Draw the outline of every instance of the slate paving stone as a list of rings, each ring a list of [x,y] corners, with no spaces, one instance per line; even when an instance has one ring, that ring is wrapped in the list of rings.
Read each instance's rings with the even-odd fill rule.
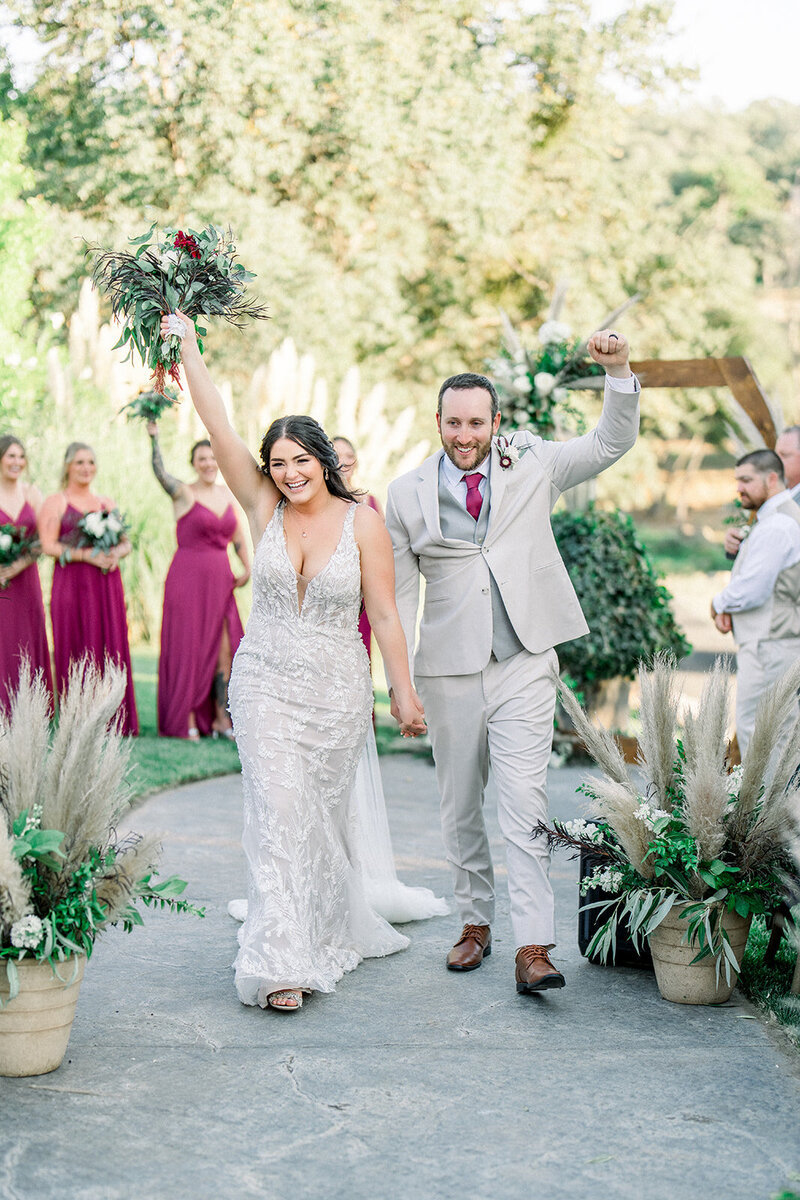
[[[236,925],[225,913],[226,900],[243,893],[239,777],[193,784],[152,798],[133,815],[133,828],[165,832],[164,870],[189,879],[191,899],[208,907],[205,921],[154,914],[130,936],[113,930],[99,942],[86,974],[67,1058],[60,1071],[31,1080],[0,1080],[0,1200],[288,1200],[292,1197],[368,1200],[530,1200],[765,1200],[791,1186],[800,1169],[798,1058],[738,994],[721,1008],[683,1007],[663,1002],[650,972],[596,967],[581,958],[576,942],[577,865],[560,856],[553,863],[559,943],[555,956],[568,981],[563,992],[517,997],[501,846],[491,793],[486,808],[498,863],[499,901],[492,956],[478,971],[459,975],[444,970],[444,957],[460,927],[456,914],[406,926],[413,945],[400,955],[364,963],[329,996],[316,996],[292,1016],[240,1006],[229,967],[236,950]],[[439,837],[434,772],[429,762],[400,754],[381,760],[401,878],[451,894]],[[563,819],[583,813],[579,769],[550,772],[551,810]]]

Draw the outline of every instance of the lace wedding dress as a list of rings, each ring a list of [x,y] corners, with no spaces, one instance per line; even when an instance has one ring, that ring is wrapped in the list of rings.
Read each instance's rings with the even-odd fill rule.
[[[361,589],[359,550],[352,530],[356,504],[347,511],[339,544],[324,568],[309,581],[298,576],[289,558],[283,528],[285,501],[280,501],[253,557],[253,608],[234,663],[229,689],[230,707],[242,768],[244,803],[243,845],[248,867],[248,901],[232,901],[228,911],[243,922],[234,966],[238,996],[245,1004],[266,1006],[269,993],[293,986],[326,993],[365,957],[385,956],[407,947],[408,939],[392,928],[376,907],[398,922],[447,912],[447,906],[426,889],[405,888],[396,880],[371,729],[372,694],[368,660],[358,629]]]

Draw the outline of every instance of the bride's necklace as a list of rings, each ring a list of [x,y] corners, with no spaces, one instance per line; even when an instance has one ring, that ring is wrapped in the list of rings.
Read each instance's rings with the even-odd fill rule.
[[[302,518],[297,515],[292,505],[287,500],[287,503],[290,513],[300,529],[301,538],[308,538],[308,532],[300,524]]]

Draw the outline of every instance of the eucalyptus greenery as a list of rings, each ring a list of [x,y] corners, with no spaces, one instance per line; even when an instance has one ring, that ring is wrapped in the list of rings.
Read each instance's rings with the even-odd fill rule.
[[[797,764],[800,760],[800,664],[795,664],[760,700],[753,737],[740,768],[728,770],[726,728],[731,675],[719,659],[708,676],[696,717],[687,711],[681,736],[678,720],[680,698],[674,661],[662,654],[649,669],[640,669],[641,691],[640,780],[632,775],[612,736],[589,719],[568,688],[560,687],[561,699],[587,749],[602,770],[602,777],[589,777],[579,789],[589,798],[591,819],[537,826],[535,834],[546,837],[551,848],[588,849],[603,862],[584,883],[584,892],[599,887],[608,897],[585,907],[602,909],[605,919],[587,948],[588,957],[613,958],[619,924],[626,923],[635,945],[655,930],[676,905],[687,926],[684,940],[697,949],[696,962],[711,956],[728,981],[739,968],[721,919],[726,911],[743,917],[770,912],[785,895],[787,879],[796,868],[791,855],[800,822]]]
[[[38,537],[30,537],[26,527],[9,523],[0,524],[0,566],[12,565],[20,559],[27,556],[33,558],[37,556],[40,548]],[[10,580],[0,584],[0,591],[4,588]]]
[[[180,338],[174,335],[162,341],[160,330],[161,317],[179,309],[194,319],[202,315],[218,315],[237,327],[242,327],[248,318],[267,319],[266,308],[246,295],[246,284],[255,277],[238,260],[231,230],[224,232],[209,224],[201,232],[166,229],[158,232],[155,222],[145,234],[128,240],[135,251],[117,251],[92,248],[94,258],[93,283],[110,297],[113,315],[123,321],[123,331],[118,346],[137,351],[142,361],[154,371],[154,391],[164,392],[165,372],[179,384]],[[197,326],[198,342],[202,353],[205,329]]]
[[[169,409],[177,406],[178,396],[174,388],[165,387],[163,392],[159,392],[153,389],[142,391],[131,401],[120,409],[120,414],[125,413],[128,420],[143,420],[149,422],[159,421],[163,413]]]
[[[129,803],[126,781],[129,746],[117,730],[117,714],[126,688],[125,670],[108,660],[102,671],[89,659],[72,664],[56,727],[52,727],[49,694],[40,675],[33,676],[29,663],[24,663],[9,713],[0,712],[0,960],[6,968],[10,1000],[19,992],[17,962],[26,957],[50,963],[56,975],[72,955],[90,956],[96,939],[110,925],[121,925],[126,932],[143,923],[139,904],[203,916],[203,911],[180,898],[187,884],[175,876],[156,882],[160,848],[158,836],[118,833],[118,823]]]

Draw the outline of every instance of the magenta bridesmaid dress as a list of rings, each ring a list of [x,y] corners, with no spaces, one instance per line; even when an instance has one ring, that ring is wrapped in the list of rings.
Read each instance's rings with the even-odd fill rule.
[[[234,576],[229,561],[227,547],[236,530],[236,516],[231,504],[220,517],[205,505],[196,502],[176,523],[178,548],[170,566],[165,585],[158,684],[158,729],[162,736],[187,737],[190,712],[194,712],[199,733],[207,735],[211,732],[215,709],[212,691],[223,630],[226,623],[232,655],[237,651],[243,630],[233,591]]]
[[[372,635],[371,626],[364,605],[362,604],[359,620],[359,630],[367,652],[368,656],[371,656],[371,643]],[[377,502],[373,496],[369,494],[365,502],[370,507],[376,511],[380,511]]]
[[[44,609],[38,568],[35,562],[14,577],[0,592],[0,706],[7,711],[11,694],[17,686],[21,661],[27,655],[34,672],[41,670],[48,690],[52,697],[52,679]],[[36,515],[31,505],[26,501],[17,517],[13,518],[0,509],[0,524],[10,524],[23,527],[28,538],[35,538],[37,529]]]
[[[105,657],[110,657],[127,670],[127,687],[121,710],[122,717],[121,732],[126,735],[138,734],[138,719],[135,701],[123,586],[119,569],[106,574],[90,563],[73,562],[63,566],[56,562],[51,595],[51,614],[57,689],[61,692],[66,684],[70,663],[79,659],[88,652],[101,668]],[[59,539],[69,545],[75,540],[74,530],[84,514],[69,504],[61,520]]]

